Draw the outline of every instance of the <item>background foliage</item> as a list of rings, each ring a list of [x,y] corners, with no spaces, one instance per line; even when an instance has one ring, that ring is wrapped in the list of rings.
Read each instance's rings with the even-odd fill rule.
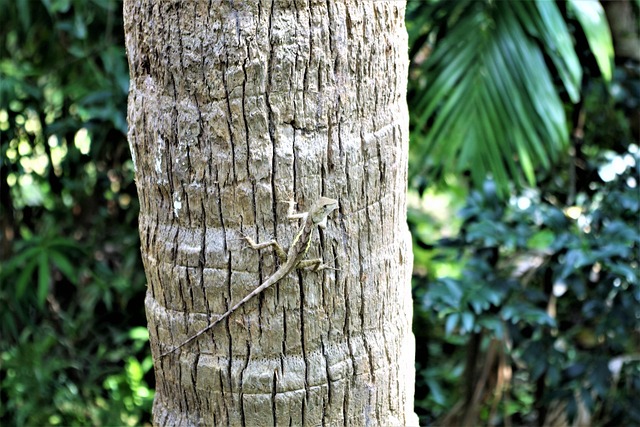
[[[604,30],[586,19],[585,2],[501,2],[460,0],[409,3],[407,13],[412,62],[409,97],[412,115],[411,181],[409,223],[415,237],[415,330],[418,348],[416,409],[424,423],[538,425],[550,417],[572,418],[588,411],[594,423],[606,425],[640,424],[640,415],[632,400],[640,393],[638,252],[639,248],[638,140],[629,118],[638,111],[640,88],[638,63],[618,61],[613,69]],[[128,74],[124,49],[120,0],[0,0],[0,251],[0,424],[5,425],[135,425],[149,422],[154,383],[144,318],[144,273],[138,252],[137,201],[126,137],[126,101]]]
[[[451,425],[598,425],[639,425],[640,413],[634,403],[640,391],[640,281],[638,276],[640,243],[639,153],[637,124],[640,101],[640,63],[620,57],[614,72],[605,59],[612,51],[606,20],[585,20],[585,8],[603,11],[596,2],[434,2],[409,3],[407,23],[412,41],[412,75],[409,100],[412,117],[412,207],[408,218],[414,237],[415,266],[414,285],[417,380],[416,409],[424,424]],[[452,221],[450,211],[459,212]]]
[[[0,277],[0,364],[0,424],[7,425],[135,425],[148,420],[153,391],[149,386],[152,376],[143,305],[145,279],[138,251],[136,193],[126,139],[126,96],[128,88],[128,71],[124,50],[120,1],[82,0],[17,1],[0,0],[0,154],[2,251]]]

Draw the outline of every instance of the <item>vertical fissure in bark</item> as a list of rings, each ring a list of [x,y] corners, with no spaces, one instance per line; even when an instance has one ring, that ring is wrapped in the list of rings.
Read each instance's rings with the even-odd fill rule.
[[[275,369],[272,376],[271,402],[272,408],[271,407],[272,412],[272,416],[274,421],[277,420],[277,411],[276,407],[277,401],[277,375]]]
[[[197,368],[198,364],[199,356],[200,355],[196,354],[191,369],[190,376],[192,389],[195,390],[197,389]],[[195,411],[196,419],[201,419],[200,413],[203,406],[202,402],[197,393],[194,394],[195,401],[193,406]]]
[[[267,112],[267,123],[269,138],[271,145],[271,174],[270,179],[272,195],[275,197],[279,194],[276,183],[276,178],[279,171],[277,160],[278,159],[277,148],[278,141],[275,130],[275,119],[270,97],[272,90],[271,76],[273,75],[273,54],[272,33],[273,17],[275,4],[275,0],[272,0],[270,6],[271,6],[268,14],[267,37],[269,48],[266,57],[266,90],[264,95],[265,104]],[[273,217],[277,218],[276,213],[278,200],[273,200]],[[262,11],[262,8],[259,4],[259,10]],[[278,228],[274,225],[276,230]]]
[[[305,292],[303,278],[301,273],[298,273],[299,290],[300,296],[299,300],[300,332],[300,341],[302,358],[304,365],[304,398],[302,408],[302,419],[306,419],[306,404],[305,404],[309,391],[308,389],[309,385],[309,362],[305,344],[306,340],[305,332],[306,326],[306,319],[304,303],[305,299]]]
[[[297,187],[298,168],[298,164],[296,160],[297,156],[297,152],[296,145],[297,147],[296,135],[295,131],[293,132],[292,141],[293,152],[292,171],[293,182],[292,189],[292,197],[297,200],[299,200],[298,195],[302,193]]]
[[[245,138],[245,145],[247,153],[245,166],[248,174],[251,176],[251,150],[249,138],[250,134],[248,123],[247,114],[247,96],[246,89],[247,79],[246,64],[249,59],[249,53],[247,50],[247,55],[244,59],[242,63],[243,80],[242,83],[242,100],[241,104],[242,108],[242,116],[241,118],[244,126]]]

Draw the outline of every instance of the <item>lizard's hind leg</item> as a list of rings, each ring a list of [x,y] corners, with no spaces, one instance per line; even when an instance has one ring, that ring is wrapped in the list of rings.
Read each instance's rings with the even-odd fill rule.
[[[307,270],[310,270],[316,272],[320,270],[329,269],[339,271],[341,270],[324,263],[323,259],[319,258],[315,259],[301,260],[296,268]]]

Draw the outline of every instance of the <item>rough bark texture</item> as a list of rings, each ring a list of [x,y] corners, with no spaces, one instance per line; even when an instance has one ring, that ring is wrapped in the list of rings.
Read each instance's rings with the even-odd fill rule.
[[[412,258],[405,218],[405,197],[408,144],[408,118],[406,106],[407,45],[403,3],[395,1],[296,2],[124,0],[125,32],[131,72],[129,107],[130,143],[136,169],[140,204],[141,249],[148,280],[146,307],[156,374],[155,425],[417,425],[413,410],[414,359],[410,283]],[[340,200],[339,211],[329,218],[328,229],[316,233],[309,256],[321,256],[339,270],[294,273],[239,309],[229,319],[167,358],[159,355],[197,332],[264,281],[279,265],[272,252],[256,253],[241,240],[241,232],[261,241],[276,238],[286,249],[299,225],[286,220],[286,200],[295,199],[303,211],[320,195]]]

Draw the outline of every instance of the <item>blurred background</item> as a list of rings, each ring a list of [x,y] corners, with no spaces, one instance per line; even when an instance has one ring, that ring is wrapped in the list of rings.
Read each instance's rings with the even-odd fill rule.
[[[423,425],[640,425],[640,282],[638,270],[640,247],[639,132],[640,114],[640,1],[530,1],[461,0],[408,2],[406,15],[411,59],[408,98],[411,114],[411,142],[408,222],[414,237],[414,329],[416,336],[416,410]],[[120,0],[0,0],[0,424],[5,425],[148,425],[154,384],[144,309],[145,278],[140,256],[137,224],[138,204],[126,134],[127,61],[125,57]]]

